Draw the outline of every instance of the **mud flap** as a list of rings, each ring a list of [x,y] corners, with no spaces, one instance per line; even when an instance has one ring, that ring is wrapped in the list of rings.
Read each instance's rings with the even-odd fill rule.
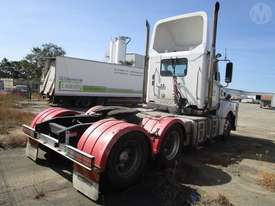
[[[36,141],[30,138],[28,138],[27,143],[26,149],[26,153],[27,157],[28,157],[34,161],[36,161],[36,160],[38,156],[39,143]]]
[[[99,197],[99,184],[87,178],[86,178],[77,172],[74,171],[73,174],[73,187],[77,190],[85,195],[95,201],[97,201]]]

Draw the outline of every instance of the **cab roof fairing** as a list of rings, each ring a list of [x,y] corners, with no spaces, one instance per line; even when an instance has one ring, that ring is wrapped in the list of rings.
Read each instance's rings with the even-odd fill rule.
[[[208,17],[207,13],[203,11],[198,11],[200,12],[195,12],[176,16],[170,17],[157,21],[153,28],[149,50],[149,56],[154,56],[165,55],[169,56],[177,54],[178,55],[182,54],[183,55],[192,53],[196,53],[201,54],[206,52],[209,48],[209,39],[210,41],[209,32],[209,28]],[[157,31],[157,30],[161,31],[163,34],[168,32],[169,38],[174,41],[168,45],[174,44],[174,47],[182,47],[178,50],[174,48],[166,49],[160,47],[160,45],[156,45],[157,42],[159,44],[164,41],[161,40],[160,43],[155,41],[157,37],[161,38]],[[194,36],[192,32],[185,32],[184,30],[178,29],[179,27],[174,26],[174,29],[169,28],[176,24],[187,24],[189,29],[191,24],[192,27],[192,22],[202,23],[202,28],[198,27],[197,28],[193,27],[193,30],[196,31],[197,29],[197,39],[190,39],[190,35]],[[185,42],[185,38],[178,38],[183,36],[178,34],[177,36],[178,32],[184,32],[187,36],[189,33],[189,41]],[[184,43],[195,43],[195,45],[184,45]],[[202,33],[202,36],[199,35],[199,32]],[[185,48],[189,46],[189,50]],[[201,22],[199,18],[203,19]],[[180,21],[184,19],[187,21]],[[188,25],[188,20],[190,24]],[[164,30],[166,26],[166,31]],[[176,32],[173,33],[173,30]],[[176,40],[175,42],[175,38],[177,38]],[[168,43],[166,40],[166,44]]]

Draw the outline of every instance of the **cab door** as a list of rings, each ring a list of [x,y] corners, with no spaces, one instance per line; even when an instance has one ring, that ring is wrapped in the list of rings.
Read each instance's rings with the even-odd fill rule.
[[[218,62],[217,61],[214,65],[214,75],[213,90],[212,103],[213,107],[217,107],[220,101],[221,90],[219,89],[221,88],[220,83],[220,75]]]
[[[160,63],[160,80],[158,84],[156,86],[158,91],[159,97],[159,103],[169,106],[175,104],[174,95],[174,82],[176,79],[176,83],[178,87],[181,87],[181,83],[183,82],[183,78],[187,75],[187,59],[185,58],[171,58],[169,59],[162,59]]]

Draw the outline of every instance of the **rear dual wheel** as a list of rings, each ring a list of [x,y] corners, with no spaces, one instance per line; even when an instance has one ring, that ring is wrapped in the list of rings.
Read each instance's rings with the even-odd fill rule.
[[[160,159],[161,163],[168,167],[173,166],[176,160],[178,160],[182,153],[184,144],[184,133],[182,129],[179,125],[174,125],[170,128],[169,128],[166,134],[166,136],[161,146],[160,153]]]
[[[93,104],[93,100],[92,102],[91,98],[87,97],[83,97],[76,99],[74,102],[74,106],[77,107],[87,108],[91,106]]]
[[[107,164],[106,176],[109,183],[116,188],[123,188],[133,183],[141,176],[145,169],[148,161],[149,153],[149,146],[146,137],[142,133],[138,132],[132,132],[121,137],[118,141],[113,147],[109,155],[109,158]]]

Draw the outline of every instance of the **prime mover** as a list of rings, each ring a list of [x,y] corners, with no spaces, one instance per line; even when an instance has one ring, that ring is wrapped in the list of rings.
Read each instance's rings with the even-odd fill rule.
[[[100,194],[104,186],[122,188],[127,187],[139,179],[144,172],[149,161],[157,161],[166,166],[172,165],[181,156],[186,146],[195,146],[217,137],[229,138],[231,130],[235,130],[237,126],[238,104],[231,101],[230,95],[225,94],[223,85],[220,80],[220,73],[218,65],[220,61],[227,61],[225,74],[225,83],[229,84],[232,79],[233,64],[226,58],[221,60],[221,55],[216,52],[216,40],[219,3],[217,2],[214,9],[212,25],[210,30],[208,17],[206,12],[198,12],[190,13],[159,20],[155,25],[149,42],[150,33],[149,22],[146,23],[147,31],[146,49],[143,84],[142,106],[135,108],[131,108],[123,106],[104,106],[98,105],[88,109],[85,113],[66,109],[53,107],[43,111],[35,117],[30,125],[23,125],[23,132],[28,135],[26,154],[35,161],[38,157],[38,151],[42,149],[58,153],[73,162],[73,186],[79,191],[94,200],[98,200]]]

